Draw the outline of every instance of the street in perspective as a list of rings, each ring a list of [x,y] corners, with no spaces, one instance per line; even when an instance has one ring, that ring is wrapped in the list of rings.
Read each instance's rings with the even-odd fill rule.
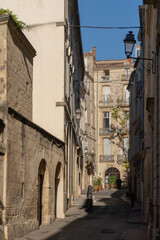
[[[65,220],[57,220],[53,224],[40,228],[40,229],[21,238],[17,238],[17,240],[64,240],[73,239],[82,240],[80,239],[89,240],[98,240],[96,239],[103,240],[105,239],[110,240],[147,240],[147,225],[145,222],[144,216],[142,215],[140,207],[136,204],[131,209],[131,204],[130,200],[126,195],[126,189],[113,189],[115,190],[104,189],[103,191],[99,192],[93,194],[93,205],[91,209],[88,209],[86,198],[86,193],[82,194],[81,198],[75,199],[73,206],[67,211]]]
[[[160,61],[160,0],[114,0],[110,1],[102,0],[0,0],[0,240],[101,240],[160,240]]]

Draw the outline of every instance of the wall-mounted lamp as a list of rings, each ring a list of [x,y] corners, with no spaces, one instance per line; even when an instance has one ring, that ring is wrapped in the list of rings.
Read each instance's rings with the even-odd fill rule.
[[[135,58],[136,57],[131,57],[136,41],[135,39],[132,31],[128,31],[130,32],[127,34],[125,39],[123,40],[125,45],[125,53],[128,59],[129,58],[135,59],[138,60],[136,59],[140,60],[144,60],[153,61],[151,62],[153,63],[148,65],[147,70],[151,70],[152,68],[152,73],[155,74],[156,68],[155,69],[156,61],[156,57],[152,58],[153,59],[149,58],[143,58],[139,57]]]
[[[76,110],[76,118],[78,122],[80,119],[82,114],[79,108]]]

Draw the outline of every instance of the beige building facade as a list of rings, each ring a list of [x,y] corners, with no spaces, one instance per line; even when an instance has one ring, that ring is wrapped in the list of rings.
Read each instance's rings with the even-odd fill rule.
[[[130,75],[133,69],[133,64],[131,60],[112,60],[96,61],[96,49],[94,46],[93,50],[94,56],[94,84],[95,106],[95,116],[96,138],[96,143],[95,176],[98,176],[102,178],[103,187],[108,187],[109,183],[109,179],[111,175],[115,175],[122,180],[124,185],[126,184],[127,170],[124,166],[124,164],[127,160],[128,142],[128,131],[122,133],[123,138],[120,141],[117,134],[123,127],[118,120],[117,120],[112,116],[115,108],[122,119],[129,114],[129,93],[127,87]]]
[[[36,54],[35,50],[22,32],[17,27],[9,14],[0,16],[0,43],[1,47],[0,68],[0,159],[0,239],[11,240],[24,235],[39,228],[39,225],[52,223],[56,217],[61,218],[65,218],[64,183],[64,172],[65,168],[64,159],[64,150],[65,146],[64,142],[60,140],[36,124],[32,120],[32,113],[33,59]]]
[[[80,84],[83,80],[84,70],[83,55],[80,29],[76,28],[70,27],[71,24],[75,25],[79,25],[78,1],[70,0],[53,0],[32,1],[6,0],[5,2],[0,0],[1,5],[4,9],[8,9],[12,11],[23,21],[28,25],[28,29],[24,30],[24,32],[36,49],[37,55],[34,60],[33,79],[33,121],[65,143],[65,178],[66,180],[65,185],[66,207],[70,205],[74,196],[77,196],[78,182],[77,171],[81,171],[77,165],[77,158],[80,158],[80,148],[81,146],[79,138],[79,123],[77,120],[76,110],[80,108]]]

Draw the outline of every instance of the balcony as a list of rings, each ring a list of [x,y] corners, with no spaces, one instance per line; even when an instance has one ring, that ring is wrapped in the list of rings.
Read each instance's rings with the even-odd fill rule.
[[[99,130],[99,134],[102,135],[112,134],[114,131],[114,129],[110,127],[111,128],[100,128]]]
[[[127,162],[126,161],[125,156],[123,155],[117,155],[117,163],[119,164]]]
[[[121,81],[129,81],[130,77],[130,73],[129,75],[121,75]]]
[[[108,99],[106,100],[102,99],[104,100],[99,101],[99,106],[102,107],[109,107],[113,106],[113,100]]]
[[[117,107],[129,107],[129,98],[127,99],[117,99]]]
[[[100,155],[100,162],[114,162],[114,155]]]
[[[111,76],[102,76],[100,82],[107,82],[111,81]]]

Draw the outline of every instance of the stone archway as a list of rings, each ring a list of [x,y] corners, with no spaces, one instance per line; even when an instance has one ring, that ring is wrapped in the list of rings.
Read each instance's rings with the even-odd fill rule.
[[[62,164],[59,162],[57,165],[55,175],[55,217],[58,218],[64,218],[64,204],[63,187],[63,177]]]
[[[38,174],[38,190],[37,207],[37,219],[39,223],[39,225],[43,224],[48,224],[50,223],[49,216],[49,174],[46,162],[44,159],[42,159],[39,165]]]
[[[111,167],[107,169],[105,173],[105,184],[109,184],[109,180],[110,176],[111,176],[115,175],[117,179],[118,177],[120,180],[120,172],[117,168],[113,167]]]

